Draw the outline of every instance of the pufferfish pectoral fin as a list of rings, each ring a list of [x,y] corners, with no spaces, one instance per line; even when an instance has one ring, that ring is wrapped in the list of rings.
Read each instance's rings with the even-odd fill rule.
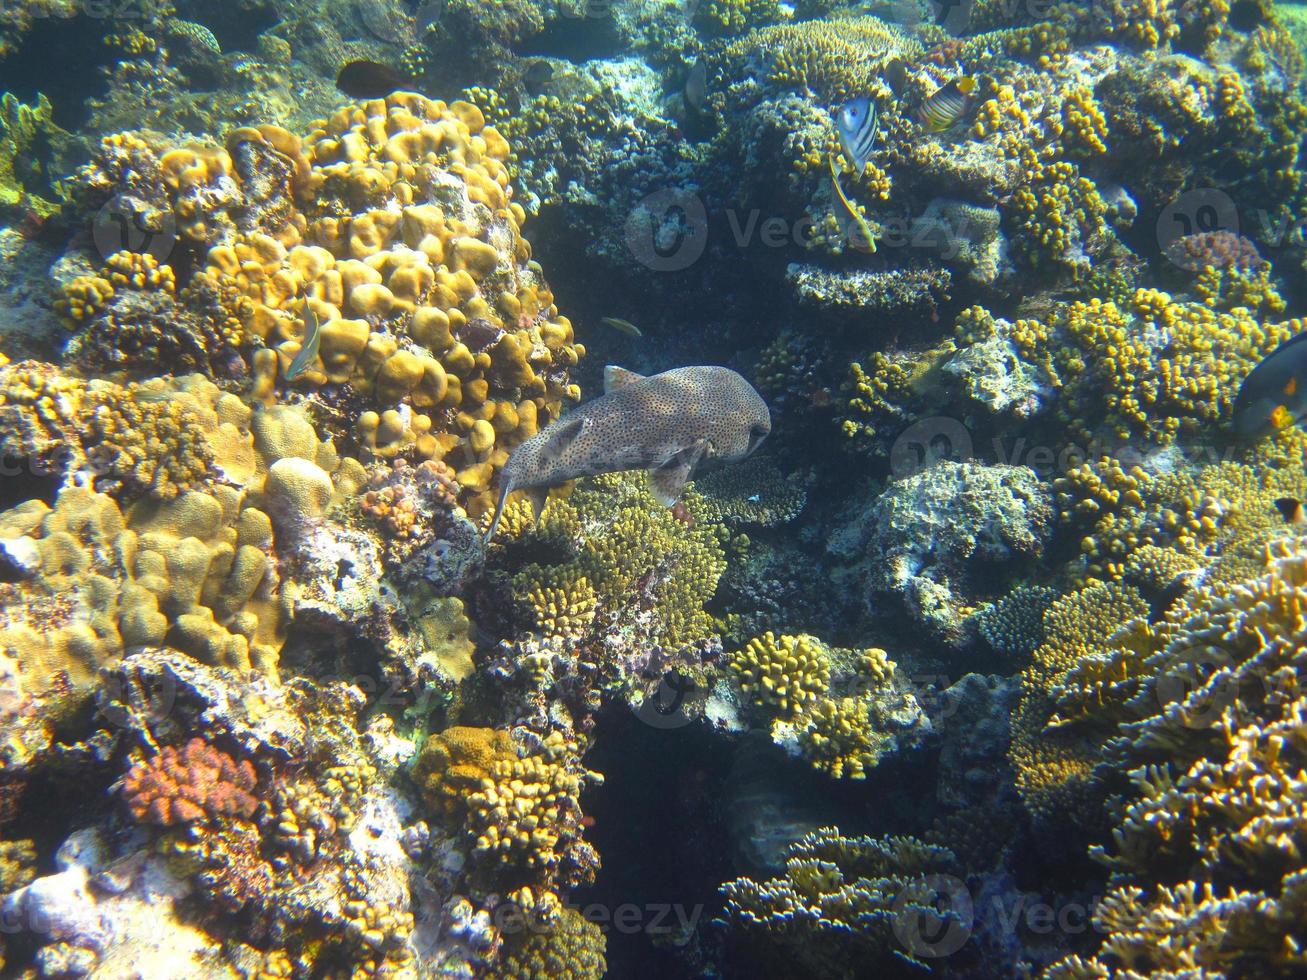
[[[695,469],[703,457],[708,445],[707,440],[701,439],[676,453],[661,465],[649,471],[653,495],[660,504],[670,507],[676,502]]]
[[[607,365],[604,369],[604,390],[605,394],[609,393],[635,381],[643,380],[645,376],[629,370],[613,365]]]
[[[540,451],[540,460],[551,461],[561,458],[573,442],[594,423],[590,417],[580,417],[569,419],[565,417],[547,429],[547,439]]]

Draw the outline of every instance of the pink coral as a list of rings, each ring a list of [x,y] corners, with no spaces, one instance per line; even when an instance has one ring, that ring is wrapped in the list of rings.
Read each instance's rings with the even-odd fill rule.
[[[253,792],[257,779],[254,768],[248,760],[237,761],[196,736],[180,748],[168,745],[156,757],[134,764],[122,781],[122,794],[135,820],[169,826],[220,816],[236,816],[250,818],[259,805]]]

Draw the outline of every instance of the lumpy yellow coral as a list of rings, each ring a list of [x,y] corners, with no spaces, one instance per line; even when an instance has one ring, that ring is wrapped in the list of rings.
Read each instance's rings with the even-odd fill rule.
[[[409,451],[451,464],[475,514],[489,506],[489,487],[512,447],[559,414],[563,404],[580,396],[566,373],[585,352],[557,307],[520,231],[525,212],[510,200],[507,142],[472,103],[441,103],[408,92],[343,108],[301,138],[272,127],[238,131],[228,139],[229,146],[265,145],[290,162],[294,205],[275,226],[230,234],[209,250],[195,281],[221,300],[221,318],[238,320],[242,335],[275,350],[278,360],[255,365],[267,391],[301,349],[309,307],[322,325],[318,355],[292,384],[303,387],[348,383],[372,404],[358,419],[354,436],[380,457]],[[178,186],[205,183],[232,169],[226,150],[176,150],[162,158],[165,171]],[[100,302],[93,283],[78,293],[83,307]]]
[[[729,666],[738,675],[741,687],[758,705],[773,708],[785,716],[794,716],[827,690],[830,676],[830,664],[827,651],[815,637],[786,635],[778,637],[770,632],[751,640],[729,660]]]

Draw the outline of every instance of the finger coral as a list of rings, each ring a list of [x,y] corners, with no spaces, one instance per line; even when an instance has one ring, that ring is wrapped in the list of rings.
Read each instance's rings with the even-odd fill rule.
[[[769,632],[753,639],[728,661],[730,667],[738,676],[741,687],[758,705],[774,708],[783,716],[795,716],[829,686],[830,666],[827,650],[812,636],[777,636]]]

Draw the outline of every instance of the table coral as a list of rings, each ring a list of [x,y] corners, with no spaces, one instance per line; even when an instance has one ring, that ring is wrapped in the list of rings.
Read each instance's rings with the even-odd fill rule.
[[[784,875],[762,881],[741,877],[722,885],[727,920],[743,928],[753,942],[761,943],[799,973],[836,971],[850,974],[895,962],[895,955],[912,959],[913,949],[903,946],[892,924],[903,915],[923,916],[922,934],[940,936],[958,922],[957,909],[940,909],[931,903],[937,897],[928,885],[915,892],[913,884],[951,868],[952,852],[905,837],[878,838],[842,836],[835,827],[823,827],[797,840],[788,850]]]
[[[123,778],[121,792],[129,810],[136,820],[167,826],[228,816],[251,817],[260,803],[254,794],[257,775],[248,759],[236,760],[197,736],[180,747],[166,745],[159,754],[136,764]]]

